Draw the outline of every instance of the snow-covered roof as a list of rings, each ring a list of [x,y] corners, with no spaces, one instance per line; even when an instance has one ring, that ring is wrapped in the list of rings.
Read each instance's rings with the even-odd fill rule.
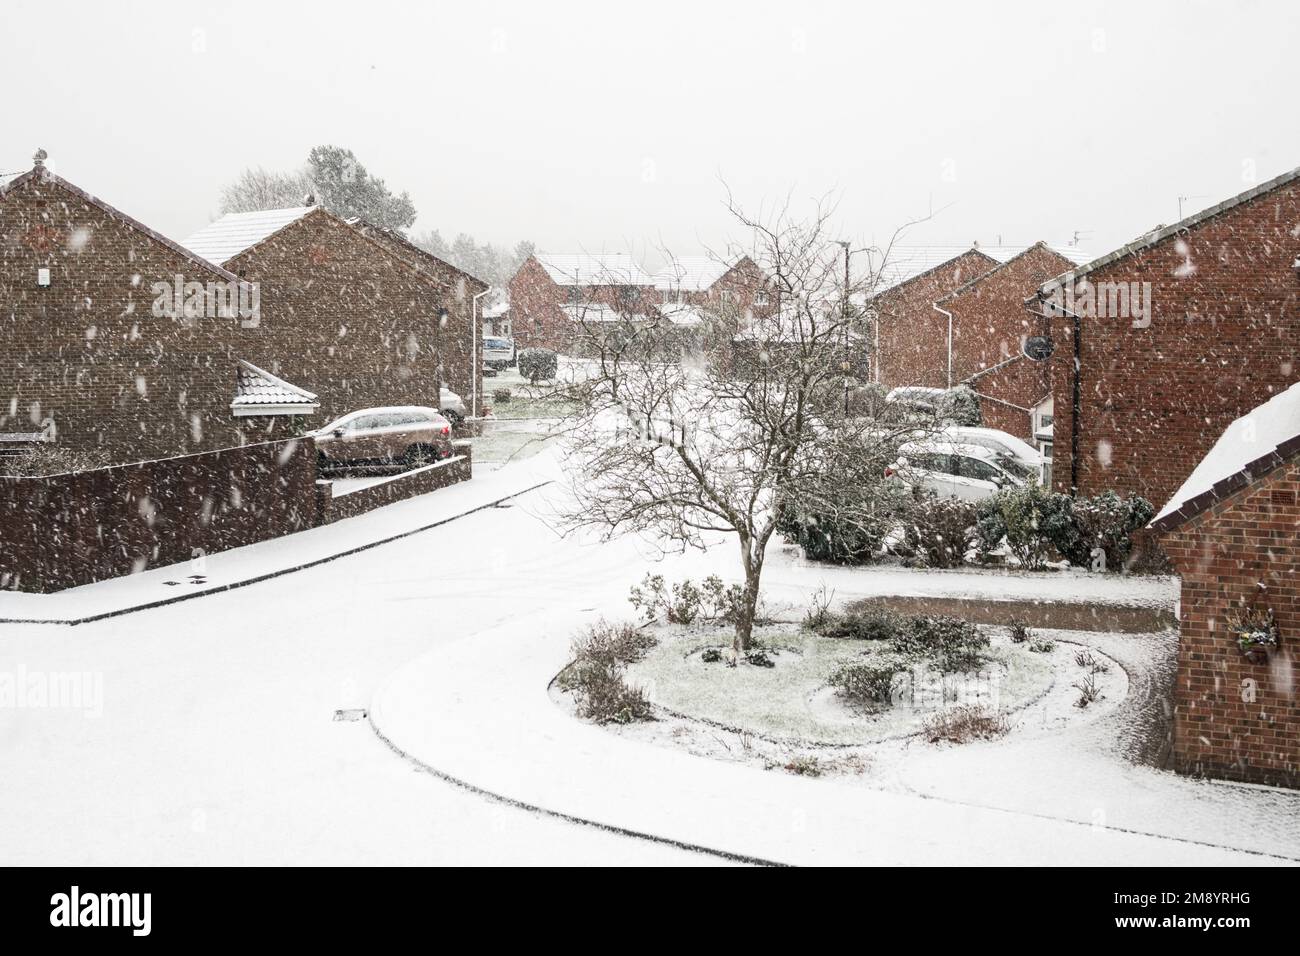
[[[1215,444],[1156,516],[1151,525],[1163,530],[1177,525],[1231,494],[1282,462],[1300,453],[1300,381],[1230,424]]]
[[[976,243],[972,245],[898,245],[890,249],[874,291],[878,294],[931,271],[971,251],[982,253],[998,264],[1003,264],[1030,249],[1033,245],[1009,245],[1005,244],[985,245]],[[1090,255],[1074,245],[1042,243],[1045,247],[1074,263],[1081,264],[1089,261]],[[963,277],[963,281],[976,277],[972,275]]]
[[[674,325],[685,326],[697,326],[705,322],[706,316],[702,310],[694,306],[686,304],[670,304],[659,305],[658,311]]]
[[[651,317],[641,313],[633,313],[621,311],[605,304],[595,303],[591,304],[568,304],[561,306],[568,319],[574,322],[597,323],[614,323],[626,321],[635,322],[645,322],[652,321]]]
[[[509,302],[501,302],[496,304],[485,307],[482,311],[483,318],[488,319],[493,319],[501,317],[509,312]]]
[[[580,285],[621,285],[652,286],[654,281],[630,254],[559,254],[539,253],[534,256],[555,283],[563,286]]]
[[[656,288],[663,291],[704,291],[708,289],[732,268],[734,263],[707,256],[687,256],[673,259],[670,263],[655,273],[653,279]]]
[[[290,383],[242,359],[238,365],[235,395],[231,403],[232,412],[237,416],[276,414],[307,414],[316,410],[319,406],[316,395]]]
[[[228,214],[192,234],[183,244],[191,252],[214,263],[223,264],[319,207],[306,206],[292,208]]]

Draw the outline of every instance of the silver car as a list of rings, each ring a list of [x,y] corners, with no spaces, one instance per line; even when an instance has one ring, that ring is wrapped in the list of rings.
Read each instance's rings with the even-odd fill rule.
[[[495,370],[499,370],[516,365],[516,353],[514,341],[499,337],[485,337],[483,341],[483,360],[486,367]]]

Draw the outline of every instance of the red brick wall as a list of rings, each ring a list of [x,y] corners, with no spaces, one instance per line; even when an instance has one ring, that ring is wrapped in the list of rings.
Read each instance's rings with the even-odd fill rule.
[[[589,306],[604,305],[630,312],[650,312],[659,300],[654,286],[599,285],[565,286],[556,284],[535,257],[530,257],[519,268],[509,283],[513,337],[519,349],[539,347],[565,353],[574,343],[575,325],[563,311],[562,306],[572,304]]]
[[[439,327],[439,310],[469,307],[458,300],[456,288],[447,288],[323,209],[309,214],[227,263],[227,269],[261,286],[262,322],[240,356],[318,395],[321,410],[312,419],[316,427],[356,409],[379,405],[439,405],[438,365],[442,362],[446,379],[466,387],[469,370],[464,335]]]
[[[225,281],[223,275],[197,263],[54,181],[19,183],[0,197],[0,432],[39,430],[40,419],[53,417],[61,444],[105,450],[113,461],[132,461],[229,446],[264,437],[269,423],[274,437],[286,421],[235,419],[230,414],[238,358],[251,358],[247,344],[261,333],[240,328],[238,319],[203,319],[192,321],[153,316],[153,282],[172,283],[178,274],[194,281]],[[51,286],[40,289],[35,281],[39,267],[51,269]]]
[[[409,261],[439,284],[439,303],[448,310],[447,323],[441,327],[437,336],[439,355],[448,387],[463,397],[467,405],[471,405],[472,391],[476,386],[481,394],[478,408],[482,409],[482,349],[481,334],[475,335],[474,296],[487,290],[488,284],[403,240],[395,238],[388,233],[363,224],[359,227],[364,234],[398,257]],[[473,346],[476,356],[471,360],[470,351]],[[480,311],[484,300],[480,299],[478,305]]]
[[[997,266],[997,260],[972,249],[943,265],[881,294],[874,299],[873,306],[878,313],[879,381],[887,389],[902,386],[947,387],[947,319],[933,309],[933,304],[963,284]]]
[[[1173,754],[1176,768],[1184,772],[1300,787],[1300,698],[1296,683],[1297,648],[1300,644],[1300,515],[1300,463],[1293,460],[1162,537],[1162,543],[1181,576],[1181,630],[1175,694]],[[1273,608],[1282,635],[1280,648],[1270,664],[1248,664],[1224,626],[1229,609],[1243,599],[1250,601],[1262,581],[1268,589],[1255,606]],[[1256,682],[1254,702],[1243,701],[1242,693],[1244,680]]]
[[[317,472],[315,444],[310,438],[250,445],[181,457],[48,477],[0,477],[0,590],[50,592],[145,570],[303,530],[316,524],[315,480]]]
[[[1047,363],[1033,361],[1021,356],[967,382],[980,399],[982,422],[985,427],[1000,429],[1034,444],[1032,416],[1032,408],[1050,393]]]
[[[1142,494],[1160,508],[1181,484],[1229,423],[1300,378],[1300,316],[1296,312],[1300,280],[1291,266],[1300,252],[1300,184],[1290,183],[1195,226],[1187,233],[1115,262],[1088,275],[1091,282],[1152,282],[1152,321],[1149,328],[1135,329],[1123,318],[1083,319],[1082,330],[1079,486],[1088,495],[1109,488]],[[1071,322],[1056,318],[1052,324],[1056,348],[1052,359],[1055,402],[1055,483],[1061,491],[1070,485],[1073,345]]]

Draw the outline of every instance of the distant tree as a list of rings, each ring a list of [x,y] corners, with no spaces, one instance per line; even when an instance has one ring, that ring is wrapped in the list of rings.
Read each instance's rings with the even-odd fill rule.
[[[306,169],[284,173],[269,171],[260,166],[245,168],[234,181],[222,188],[220,199],[220,213],[226,214],[295,207],[303,205],[307,195],[313,192],[315,188]]]
[[[449,244],[436,229],[410,237],[411,241],[427,251],[499,288],[504,288],[522,263],[534,250],[533,242],[521,241],[515,245],[513,252],[489,243],[480,244],[470,235],[461,233]]]
[[[345,219],[357,217],[383,228],[408,229],[416,220],[416,211],[408,193],[394,194],[380,178],[371,175],[350,150],[331,145],[312,148],[308,161],[308,173],[317,190],[318,199],[323,206]]]

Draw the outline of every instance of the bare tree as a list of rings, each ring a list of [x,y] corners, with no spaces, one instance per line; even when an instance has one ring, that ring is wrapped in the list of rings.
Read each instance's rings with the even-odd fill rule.
[[[306,196],[316,190],[306,169],[285,173],[269,171],[259,166],[244,169],[234,180],[222,189],[220,197],[220,214],[237,213],[297,207],[303,205]]]
[[[864,513],[874,506],[866,489],[882,486],[884,466],[908,426],[851,411],[843,399],[850,381],[850,353],[864,347],[854,304],[875,285],[878,268],[856,280],[841,268],[839,248],[827,234],[828,210],[819,205],[810,222],[794,222],[784,210],[770,223],[749,218],[731,201],[731,214],[756,238],[751,257],[768,273],[777,306],[761,317],[739,303],[717,309],[698,327],[686,331],[644,305],[615,301],[586,302],[570,309],[575,321],[576,374],[562,386],[578,410],[567,423],[567,465],[574,478],[577,506],[569,519],[574,526],[597,526],[607,537],[630,531],[655,533],[679,548],[704,547],[708,536],[720,532],[736,535],[744,582],[735,617],[734,651],[739,655],[750,647],[767,544],[793,510],[845,513],[844,485],[854,486],[853,507]]]

